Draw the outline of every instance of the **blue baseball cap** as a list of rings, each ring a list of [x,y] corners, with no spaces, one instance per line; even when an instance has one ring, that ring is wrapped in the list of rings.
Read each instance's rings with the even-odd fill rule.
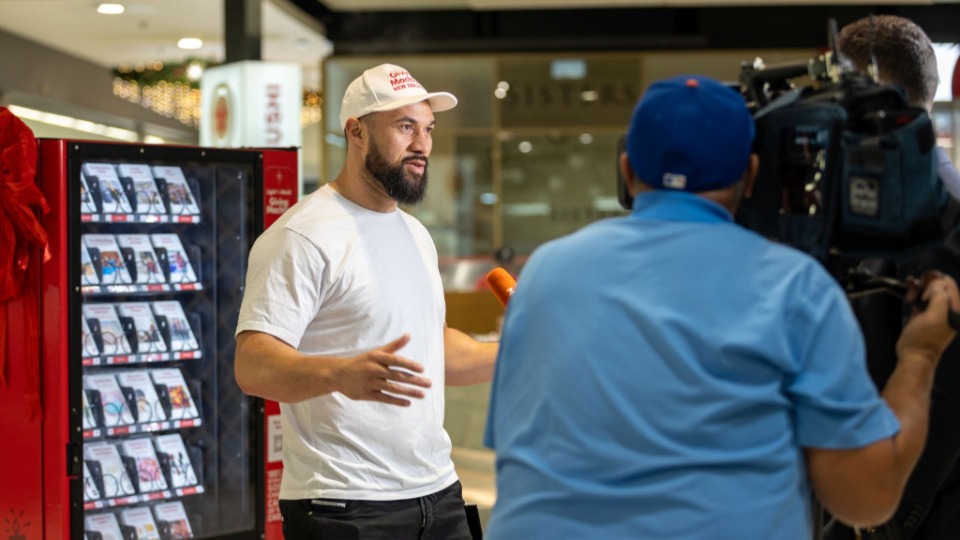
[[[739,181],[748,167],[755,131],[753,119],[742,96],[733,89],[715,80],[701,76],[688,75],[658,81],[648,88],[634,110],[626,138],[626,147],[629,161],[637,177],[653,188],[693,192],[700,192],[724,188]]]

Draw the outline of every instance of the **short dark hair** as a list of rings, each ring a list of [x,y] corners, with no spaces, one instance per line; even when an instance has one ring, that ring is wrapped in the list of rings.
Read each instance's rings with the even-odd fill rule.
[[[860,19],[842,28],[838,35],[837,44],[839,51],[851,61],[858,70],[865,71],[875,58],[879,78],[886,83],[899,85],[906,92],[908,101],[915,106],[924,106],[933,102],[939,81],[939,77],[936,56],[930,39],[918,25],[902,17],[890,15],[876,15]]]

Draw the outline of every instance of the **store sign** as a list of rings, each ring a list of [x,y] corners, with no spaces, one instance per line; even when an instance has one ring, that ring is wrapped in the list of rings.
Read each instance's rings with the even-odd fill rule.
[[[279,146],[284,139],[284,127],[283,122],[284,116],[282,108],[282,86],[278,84],[272,83],[265,86],[265,102],[264,114],[265,138],[267,146]],[[299,122],[296,128],[299,129]]]
[[[214,103],[212,120],[214,139],[219,143],[214,146],[223,146],[224,142],[228,140],[230,133],[230,129],[234,123],[230,118],[232,111],[230,91],[229,87],[225,84],[219,84],[214,92]]]
[[[639,89],[636,84],[602,81],[546,81],[544,82],[519,82],[512,84],[504,100],[504,109],[528,108],[562,110],[578,109],[592,111],[603,108],[631,109],[639,100]]]
[[[641,94],[639,66],[635,63],[612,60],[594,60],[566,59],[561,61],[531,60],[522,59],[512,62],[505,62],[501,74],[503,82],[498,87],[503,127],[522,127],[621,126],[626,124]]]
[[[228,64],[208,69],[201,80],[201,109],[200,146],[227,147],[298,147],[302,145],[302,131],[300,127],[300,115],[303,97],[301,69],[299,65],[291,64],[248,61]]]

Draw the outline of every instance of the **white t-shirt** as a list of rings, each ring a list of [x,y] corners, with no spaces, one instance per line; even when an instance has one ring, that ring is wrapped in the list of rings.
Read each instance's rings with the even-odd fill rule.
[[[421,362],[432,385],[423,399],[412,399],[409,408],[368,401],[354,401],[337,392],[294,404],[281,404],[284,470],[279,498],[284,499],[326,498],[368,500],[394,500],[421,497],[451,485],[457,478],[450,456],[451,442],[444,428],[444,370],[443,333],[445,306],[436,250],[427,230],[414,218],[399,209],[390,213],[377,213],[354,204],[326,185],[294,206],[257,239],[252,249],[237,332],[252,330],[268,333],[311,355],[350,357],[386,344],[408,332],[412,338],[397,354]]]

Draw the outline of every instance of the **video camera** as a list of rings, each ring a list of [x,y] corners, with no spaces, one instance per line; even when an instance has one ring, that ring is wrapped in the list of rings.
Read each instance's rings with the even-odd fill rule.
[[[938,177],[935,133],[927,110],[911,105],[899,87],[879,84],[875,73],[859,73],[836,49],[836,21],[828,21],[829,52],[803,62],[767,66],[759,59],[743,64],[738,82],[730,85],[742,94],[755,120],[754,152],[759,155],[759,170],[751,196],[742,200],[735,218],[738,223],[766,237],[795,247],[819,259],[844,286],[861,277],[853,271],[863,261],[885,261],[894,264],[943,240],[954,225],[960,206],[951,199]],[[618,170],[617,193],[622,208],[630,209],[633,201]],[[625,151],[625,140],[621,137],[616,155]]]
[[[944,210],[950,198],[937,175],[934,129],[926,109],[911,106],[899,88],[878,84],[875,75],[856,72],[836,49],[836,23],[830,20],[830,51],[806,62],[765,67],[760,59],[742,66],[739,88],[755,118],[756,130],[754,149],[760,164],[752,196],[742,201],[735,220],[751,230],[809,253],[832,270],[836,267],[848,269],[867,258],[897,260],[944,238],[949,228]]]

